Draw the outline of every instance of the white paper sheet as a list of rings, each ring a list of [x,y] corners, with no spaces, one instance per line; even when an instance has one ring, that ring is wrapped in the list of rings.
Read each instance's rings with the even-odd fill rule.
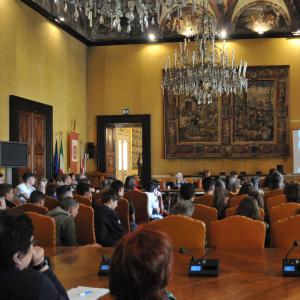
[[[103,296],[109,293],[109,290],[104,288],[95,288],[89,287],[79,286],[75,288],[73,288],[67,291],[70,300],[97,300],[98,298]]]

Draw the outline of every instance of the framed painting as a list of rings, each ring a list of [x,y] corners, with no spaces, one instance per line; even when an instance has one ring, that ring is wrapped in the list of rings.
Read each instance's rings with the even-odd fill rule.
[[[288,102],[288,88],[289,66],[260,66],[247,68],[248,90],[240,94],[224,95],[211,104],[199,106],[194,98],[189,96],[182,96],[164,95],[164,112],[165,158],[225,157],[280,157],[289,155]]]

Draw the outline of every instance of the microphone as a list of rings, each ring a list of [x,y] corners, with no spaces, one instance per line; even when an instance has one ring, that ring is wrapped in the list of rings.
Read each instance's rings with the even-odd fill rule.
[[[179,252],[179,253],[183,254],[187,254],[187,255],[191,256],[191,261],[194,262],[196,260],[194,255],[190,250],[183,247],[180,247]]]
[[[296,247],[300,245],[300,242],[298,240],[294,240],[293,243],[292,247],[290,248],[285,257],[285,260],[288,260],[288,257],[290,254],[294,249]]]

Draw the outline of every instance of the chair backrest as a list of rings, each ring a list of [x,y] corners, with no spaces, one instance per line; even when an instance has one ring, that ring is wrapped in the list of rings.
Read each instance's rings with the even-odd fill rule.
[[[146,223],[150,221],[148,213],[148,199],[147,194],[141,192],[135,191],[130,191],[124,194],[124,198],[125,198],[132,202],[133,205],[135,210],[135,219],[137,224],[139,224]]]
[[[118,201],[118,205],[115,210],[117,213],[120,219],[121,223],[127,233],[128,232],[130,231],[129,211],[129,204],[127,199],[123,198]]]
[[[224,249],[245,248],[257,248],[262,249],[264,248],[266,229],[265,225],[262,221],[258,221],[247,218],[247,217],[235,215],[224,219],[219,221],[213,222],[211,225],[211,243],[212,247]]]
[[[283,203],[277,206],[273,206],[270,210],[270,214],[269,212],[270,218],[270,225],[274,224],[277,221],[281,219],[287,218],[296,215],[299,211],[300,213],[300,204],[298,203],[294,203],[290,202],[288,203]]]
[[[266,200],[268,198],[276,196],[281,194],[285,194],[284,193],[282,189],[277,189],[273,190],[265,192],[264,196],[264,200]]]
[[[265,198],[265,206],[267,214],[269,214],[272,208],[272,207],[277,206],[281,204],[286,203],[287,199],[285,195],[286,194],[280,194],[273,197],[271,197]]]
[[[73,194],[73,198],[79,202],[81,204],[82,204],[92,207],[92,202],[91,200],[86,198],[82,196],[77,194]]]
[[[45,201],[44,206],[50,211],[57,207],[58,205],[59,207],[59,201],[53,198],[46,195],[45,197]]]
[[[226,218],[232,216],[236,214],[236,209],[237,211],[238,206],[234,206],[236,207],[231,207],[227,209],[226,208],[225,215]],[[265,213],[263,208],[261,208],[259,209],[260,213],[260,216],[261,220],[264,220],[265,216]]]
[[[214,199],[213,195],[203,195],[199,197],[195,197],[194,202],[196,204],[200,204],[208,206],[213,207],[214,202],[213,204]]]
[[[25,203],[25,204],[15,207],[11,209],[10,208],[10,213],[15,214],[21,214],[25,212],[35,212],[43,215],[47,214],[48,210],[46,207],[43,207],[35,205],[31,203]]]
[[[241,201],[245,199],[247,196],[248,198],[248,194],[241,194],[243,195],[238,195],[234,197],[230,198],[229,203],[229,207],[234,207],[239,205]]]
[[[217,220],[218,214],[217,209],[204,205],[199,204],[195,204],[194,207],[194,212],[192,216],[193,220],[194,219],[200,220],[204,222],[206,226],[206,234],[207,246],[210,247],[210,227],[211,223]]]
[[[300,240],[300,215],[295,215],[297,216],[292,216],[288,218],[279,220],[275,222],[272,226],[272,236],[273,246],[277,248],[289,248],[293,245],[293,241],[298,240]]]
[[[54,219],[48,216],[42,215],[38,213],[34,212],[26,212],[26,216],[27,215],[31,218],[34,228],[33,233],[34,237],[37,241],[38,245],[42,247],[55,247],[56,245],[56,227]]]
[[[83,204],[79,204],[79,209],[78,214],[75,218],[76,232],[77,241],[79,245],[83,245],[96,243],[95,233],[94,222],[94,211],[92,207]]]
[[[160,220],[151,222],[144,226],[148,226],[156,228],[163,232],[165,232],[170,238],[174,247],[176,248],[180,248],[182,247],[190,249],[197,249],[205,247],[205,234],[206,230],[204,222],[190,218],[185,216],[177,215],[171,215]]]

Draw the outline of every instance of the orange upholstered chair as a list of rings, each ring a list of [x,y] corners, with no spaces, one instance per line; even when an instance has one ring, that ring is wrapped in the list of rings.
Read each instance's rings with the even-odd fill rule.
[[[130,191],[124,194],[124,198],[125,198],[132,202],[133,205],[135,210],[135,215],[136,223],[139,224],[146,223],[150,221],[148,213],[148,199],[147,194],[141,192],[135,191]]]
[[[39,246],[44,247],[55,247],[56,245],[56,227],[54,219],[48,216],[42,215],[38,213],[32,212],[26,212],[26,216],[27,215],[31,218],[34,228],[33,234],[35,239],[36,239]]]
[[[272,236],[273,246],[279,248],[288,248],[292,246],[293,245],[293,241],[298,240],[300,240],[300,215],[296,215],[288,218],[276,221],[272,226]]]
[[[73,194],[73,198],[81,204],[83,204],[91,207],[92,206],[92,202],[91,199],[88,199],[82,196],[77,194]]]
[[[287,198],[286,198],[285,194],[280,194],[273,197],[269,197],[264,199],[266,211],[268,215],[270,212],[272,207],[277,206],[279,205],[287,202]]]
[[[276,196],[281,194],[285,194],[284,193],[282,189],[277,189],[273,190],[265,192],[264,196],[264,200],[266,200],[268,198]]]
[[[126,232],[129,232],[130,230],[129,212],[129,205],[128,200],[123,198],[118,201],[118,205],[115,210],[117,213],[120,219],[121,223],[123,226]]]
[[[21,214],[25,212],[35,212],[43,215],[47,214],[48,210],[46,207],[43,207],[35,205],[31,203],[25,203],[25,204],[15,207],[11,209],[10,208],[10,213],[15,214]]]
[[[169,236],[172,241],[173,246],[176,248],[184,247],[189,249],[193,249],[204,248],[205,244],[205,234],[206,230],[205,225],[202,221],[193,219],[185,216],[177,215],[171,215],[160,220],[151,222],[146,225],[150,227],[159,229],[160,231],[164,232]]]
[[[92,207],[84,205],[85,204],[79,204],[79,209],[78,214],[75,218],[76,231],[77,241],[79,245],[83,245],[96,243],[94,224],[94,211]]]
[[[226,218],[231,216],[236,215],[236,211],[238,207],[239,206],[234,206],[236,207],[231,207],[227,209],[226,208],[225,214]],[[264,209],[262,208],[258,209],[260,210],[260,216],[261,220],[264,220],[265,216]]]
[[[243,195],[238,195],[234,197],[230,198],[229,202],[229,206],[232,207],[238,206],[242,200],[244,200],[247,196],[248,198],[248,194],[241,194]]]
[[[284,203],[276,206],[273,206],[270,210],[270,214],[269,212],[270,218],[270,223],[271,225],[277,221],[281,219],[287,218],[296,215],[299,211],[300,213],[300,205],[299,203],[295,203],[289,202],[288,203]]]
[[[210,244],[210,227],[211,223],[217,220],[218,214],[217,210],[215,208],[204,205],[199,204],[195,204],[194,207],[194,214],[193,212],[192,218],[203,221],[205,223],[206,227],[206,235],[207,245],[209,248]]]
[[[46,195],[45,197],[45,201],[44,206],[50,211],[57,207],[58,205],[59,207],[59,201],[53,198]]]
[[[196,204],[200,204],[213,207],[213,203],[214,199],[213,195],[203,195],[199,197],[195,197],[194,202]]]
[[[264,248],[266,229],[265,225],[262,221],[258,221],[247,218],[247,217],[235,215],[224,219],[219,221],[213,222],[211,225],[211,243],[212,247],[224,249],[245,248]]]

